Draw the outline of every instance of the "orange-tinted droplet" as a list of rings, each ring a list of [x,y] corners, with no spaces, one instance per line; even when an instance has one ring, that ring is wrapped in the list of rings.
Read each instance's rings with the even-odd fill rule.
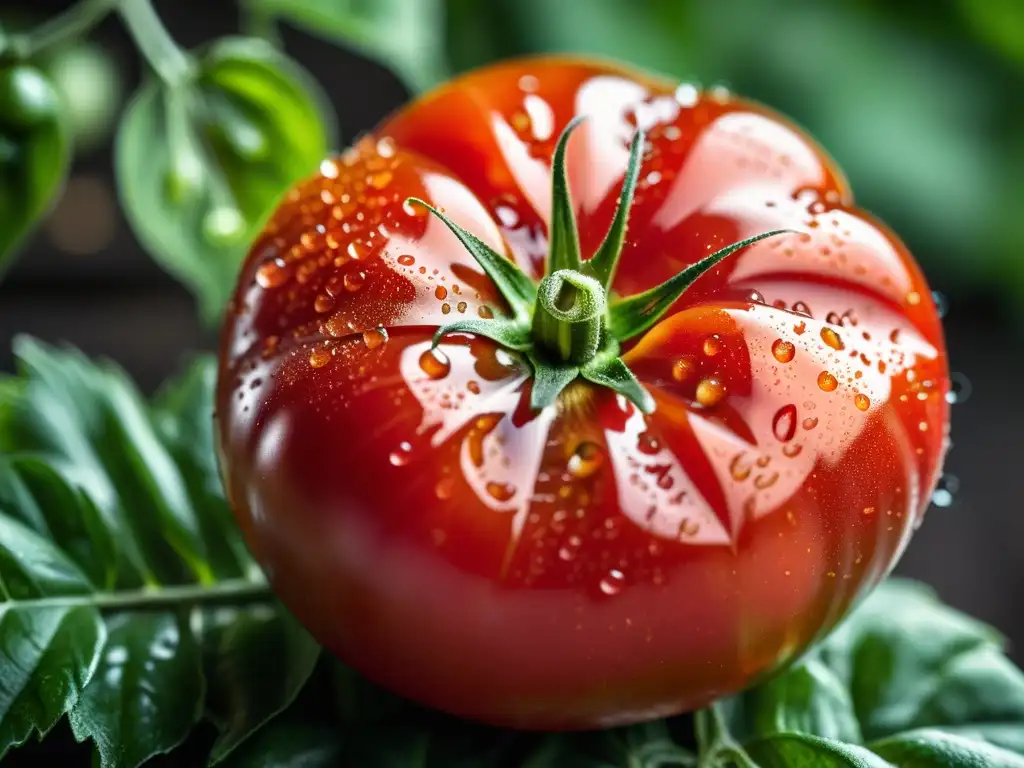
[[[730,463],[730,473],[734,480],[741,482],[747,479],[751,475],[752,468],[749,462],[745,461],[745,454],[739,453],[733,457]]]
[[[403,441],[395,450],[390,453],[389,460],[392,465],[398,467],[407,465],[411,458],[412,448],[411,444]]]
[[[493,311],[488,307],[482,304],[478,309],[478,314],[480,318],[485,319],[489,319],[493,318]]]
[[[912,291],[907,295],[906,299],[908,304],[914,306],[918,305],[921,301],[920,293],[916,291]]]
[[[381,190],[387,187],[391,182],[393,178],[393,174],[389,171],[382,171],[371,175],[368,179],[369,184],[377,190]]]
[[[796,313],[805,315],[809,317],[811,316],[811,311],[809,307],[802,301],[796,301],[792,307],[792,311]]]
[[[451,498],[454,487],[454,480],[450,477],[445,477],[438,481],[435,486],[435,494],[438,499],[443,500],[447,500]]]
[[[719,379],[715,377],[710,377],[702,380],[697,386],[696,395],[697,402],[701,405],[707,407],[713,407],[722,401],[726,394],[726,388],[723,382]]]
[[[426,350],[420,357],[419,362],[420,368],[432,379],[436,380],[441,379],[448,375],[451,369],[451,365],[450,361],[446,355],[438,349]]]
[[[291,271],[286,263],[281,259],[275,259],[265,263],[259,267],[256,273],[256,279],[258,284],[265,289],[270,289],[279,287],[287,282],[291,275]]]
[[[870,406],[870,399],[866,395],[862,394],[857,394],[854,399],[854,402],[857,408],[862,411],[866,411]]]
[[[481,390],[480,386],[478,382],[474,380],[469,380],[467,383],[467,390],[473,394],[479,394]]]
[[[372,247],[368,244],[361,240],[353,240],[347,247],[346,252],[350,258],[359,261],[368,257],[372,251]]]
[[[806,331],[806,323],[802,321],[793,326],[794,332],[798,335],[803,335]]]
[[[706,338],[703,344],[703,350],[705,355],[710,356],[714,356],[720,353],[722,348],[721,338],[716,334],[715,334]]]
[[[442,314],[446,315],[451,312],[451,305],[446,302],[442,304],[441,309]]]
[[[845,346],[838,333],[828,326],[824,326],[821,330],[820,335],[823,342],[829,347],[836,350],[841,350],[845,348]]]
[[[318,295],[314,301],[314,308],[317,313],[324,313],[329,312],[335,306],[335,301],[331,296],[324,294]]]
[[[637,447],[640,452],[649,455],[657,454],[661,449],[661,445],[659,439],[648,431],[644,431],[638,435],[638,440]]]
[[[600,583],[600,589],[602,593],[608,596],[613,596],[619,594],[625,586],[625,577],[623,573],[616,569],[611,569],[602,579]]]
[[[814,429],[818,425],[818,421],[817,417],[808,417],[803,420],[802,425],[805,430],[809,431]]]
[[[794,438],[797,425],[797,410],[795,404],[789,404],[779,409],[775,414],[772,421],[773,433],[777,440],[784,443],[788,442]]]
[[[349,292],[356,292],[362,287],[365,281],[365,273],[361,271],[356,270],[346,273],[343,279],[344,288]]]
[[[778,339],[773,342],[772,351],[774,358],[781,363],[787,363],[793,360],[796,350],[795,345],[790,342]]]
[[[830,392],[835,390],[838,386],[838,381],[835,376],[827,371],[822,371],[817,378],[818,387],[823,391]]]
[[[502,502],[510,500],[515,494],[516,490],[514,486],[507,483],[492,482],[486,483],[486,490],[489,495],[497,501]]]
[[[405,266],[411,266],[415,264],[415,259],[412,255],[408,254],[403,254],[398,257],[397,261],[400,265]]]
[[[690,358],[681,358],[674,363],[672,371],[672,375],[674,380],[681,383],[690,379],[696,370],[696,364]]]
[[[434,294],[435,298],[439,300],[443,300],[448,296],[448,291],[446,287],[439,285],[435,288]]]
[[[321,347],[311,351],[309,358],[309,363],[312,368],[321,368],[331,361],[331,349]]]
[[[363,332],[363,340],[368,349],[374,350],[388,341],[388,335],[387,330],[382,327]]]
[[[568,472],[578,478],[585,478],[591,476],[603,465],[604,457],[600,447],[593,442],[583,441],[576,449],[568,462]]]

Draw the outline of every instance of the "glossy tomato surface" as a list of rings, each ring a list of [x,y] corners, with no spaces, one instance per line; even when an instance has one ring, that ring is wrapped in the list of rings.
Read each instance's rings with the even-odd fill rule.
[[[784,118],[722,90],[703,91],[607,64],[571,59],[518,60],[468,74],[412,103],[288,195],[256,244],[243,269],[223,338],[217,425],[227,489],[248,542],[280,597],[325,646],[373,680],[428,705],[483,721],[529,728],[581,728],[624,723],[698,708],[768,675],[829,630],[895,563],[924,514],[941,466],[948,428],[947,369],[942,333],[930,290],[908,251],[889,230],[857,207],[842,173],[819,147]],[[443,222],[405,201],[420,196],[538,278],[544,266],[553,143],[573,115],[589,116],[568,142],[567,169],[585,255],[593,253],[612,220],[634,130],[644,128],[649,140],[614,289],[628,295],[655,286],[718,247],[776,228],[798,230],[748,246],[701,278],[656,326],[628,344],[623,358],[654,396],[657,408],[647,416],[614,392],[577,381],[548,409],[529,409],[530,365],[486,338],[452,334],[431,354],[435,328],[457,318],[499,315],[505,307],[490,281]]]

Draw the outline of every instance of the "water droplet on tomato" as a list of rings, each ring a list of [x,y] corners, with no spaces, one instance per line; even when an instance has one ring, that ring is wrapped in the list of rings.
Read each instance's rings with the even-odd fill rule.
[[[578,478],[590,477],[603,465],[604,457],[601,449],[596,443],[585,441],[579,444],[568,462],[568,472]]]
[[[407,198],[402,205],[402,209],[408,216],[417,218],[422,217],[428,212],[424,206],[412,202]]]
[[[403,254],[398,257],[397,261],[400,265],[405,266],[413,266],[415,263],[415,257],[409,254]]]
[[[803,335],[806,330],[806,322],[801,322],[794,325],[793,328],[794,332],[798,335]]]
[[[916,291],[913,291],[907,294],[906,299],[907,303],[912,306],[916,306],[920,303],[921,299],[920,293]]]
[[[467,303],[464,301],[460,301],[456,306],[457,311],[460,313],[464,313],[468,307]]]
[[[335,306],[335,300],[331,296],[324,294],[319,294],[314,301],[314,308],[316,312],[321,313],[329,312]]]
[[[784,443],[788,442],[793,439],[796,430],[797,422],[797,410],[795,404],[788,404],[779,409],[774,415],[772,423],[773,433],[777,440]]]
[[[834,375],[827,371],[822,371],[817,378],[817,384],[822,391],[830,392],[835,390],[838,386],[838,381]]]
[[[481,390],[480,386],[478,382],[474,380],[469,380],[466,386],[468,391],[474,394],[479,394]]]
[[[870,406],[870,399],[865,395],[859,392],[854,399],[855,406],[862,411],[867,411]]]
[[[437,380],[441,379],[448,375],[451,369],[451,365],[450,361],[446,355],[438,349],[429,349],[422,354],[419,359],[420,368],[432,379]]]
[[[625,577],[623,573],[616,569],[611,569],[602,579],[600,583],[600,589],[602,593],[609,596],[613,596],[619,594],[625,586]]]
[[[510,500],[516,494],[516,488],[512,484],[491,481],[486,484],[486,490],[489,495],[497,501],[502,502]]]
[[[706,356],[713,356],[718,355],[722,348],[721,340],[718,334],[715,334],[706,338],[703,344],[703,351]]]
[[[440,500],[447,500],[451,498],[454,486],[454,480],[450,477],[443,477],[435,484],[435,495]]]
[[[489,319],[493,318],[493,311],[488,307],[482,304],[478,309],[478,314],[480,318],[485,319]]]
[[[793,304],[792,309],[793,313],[801,314],[806,316],[811,317],[812,315],[811,311],[807,304],[802,301],[798,301]]]
[[[699,522],[693,521],[687,517],[683,517],[679,524],[677,532],[677,538],[680,539],[688,538],[694,536],[699,532],[700,528]]]
[[[726,392],[726,388],[723,382],[719,379],[715,377],[710,377],[702,380],[698,385],[696,391],[696,399],[699,404],[705,407],[712,407],[718,404],[725,398]]]
[[[818,424],[818,417],[808,417],[803,420],[802,425],[805,430],[809,431],[814,429]]]
[[[690,358],[681,358],[674,363],[672,370],[672,375],[674,380],[681,383],[687,381],[693,374],[696,370],[696,365]]]
[[[646,431],[639,433],[637,447],[640,452],[649,455],[657,454],[661,448],[661,444],[657,437]]]
[[[747,293],[745,299],[751,303],[761,304],[765,304],[766,302],[765,298],[762,293],[756,290],[752,290]]]
[[[795,444],[791,443],[784,446],[782,450],[783,454],[788,458],[793,458],[797,456],[802,452],[803,448],[802,444]]]
[[[389,460],[392,465],[398,467],[405,466],[411,460],[412,447],[410,443],[403,440],[395,450],[390,453]]]
[[[820,335],[823,342],[829,347],[835,350],[843,350],[845,346],[838,333],[830,327],[824,326],[821,330]]]
[[[387,330],[382,327],[377,328],[363,333],[363,340],[368,349],[374,350],[384,344],[388,341],[388,335]]]
[[[439,300],[443,300],[447,297],[448,293],[447,288],[443,286],[439,285],[435,289],[434,294],[435,298]]]
[[[745,453],[739,453],[733,457],[730,463],[730,471],[732,478],[738,482],[746,480],[751,474],[752,468],[749,463],[744,461],[745,457]]]
[[[393,174],[389,171],[383,171],[369,175],[368,183],[377,190],[381,190],[387,187],[391,182],[393,178]]]
[[[258,284],[265,289],[270,289],[279,287],[287,282],[291,276],[291,270],[283,259],[277,258],[260,265],[256,273],[256,279]]]
[[[327,348],[317,348],[312,350],[309,357],[309,363],[312,368],[321,368],[331,361],[331,350]]]
[[[795,345],[790,342],[778,339],[773,342],[772,351],[774,358],[781,363],[787,363],[793,360],[796,350]]]
[[[345,290],[349,292],[356,292],[362,287],[365,281],[365,273],[361,271],[355,270],[345,274],[343,281]]]
[[[451,311],[451,305],[447,302],[442,304],[441,309],[442,314],[448,315]]]

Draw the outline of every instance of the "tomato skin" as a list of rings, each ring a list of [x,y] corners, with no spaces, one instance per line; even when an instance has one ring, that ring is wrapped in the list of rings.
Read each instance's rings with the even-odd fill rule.
[[[523,728],[572,729],[614,725],[691,710],[747,686],[804,650],[891,570],[927,507],[946,450],[948,373],[940,324],[921,272],[896,236],[858,209],[835,163],[795,128],[764,108],[716,91],[702,93],[605,64],[571,59],[534,59],[506,63],[463,76],[405,108],[284,200],[245,264],[223,338],[218,429],[226,487],[247,540],[279,596],[325,646],[373,680],[418,701],[470,718]],[[529,410],[529,367],[488,340],[457,334],[429,353],[433,331],[453,319],[501,313],[503,303],[471,258],[439,221],[402,202],[421,196],[539,278],[543,266],[551,152],[561,128],[578,112],[590,117],[569,143],[568,168],[585,255],[596,249],[613,215],[631,133],[639,122],[651,139],[614,288],[623,295],[650,288],[718,247],[772,228],[800,230],[750,246],[700,279],[665,319],[629,345],[623,358],[654,396],[659,407],[647,417],[613,392],[576,382],[553,409]]]

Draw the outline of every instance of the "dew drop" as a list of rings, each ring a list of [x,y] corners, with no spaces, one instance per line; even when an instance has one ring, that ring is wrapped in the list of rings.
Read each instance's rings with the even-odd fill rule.
[[[407,465],[411,459],[412,447],[409,442],[403,441],[399,445],[395,450],[390,453],[389,458],[390,463],[394,466],[399,467]]]
[[[451,305],[446,302],[442,304],[441,309],[442,314],[446,315],[451,312]]]
[[[451,369],[451,364],[449,359],[444,353],[437,349],[431,349],[426,351],[420,356],[419,361],[420,368],[427,374],[429,378],[436,380],[442,379],[448,375]]]
[[[765,304],[766,302],[765,298],[762,293],[756,290],[751,290],[745,298],[748,302],[752,303],[761,304]]]
[[[640,452],[649,455],[655,455],[661,450],[661,444],[657,437],[646,431],[638,434],[638,442],[637,447]]]
[[[457,311],[460,313],[464,313],[468,307],[467,303],[464,301],[460,301],[456,306]]]
[[[443,300],[447,297],[448,293],[447,288],[443,286],[439,285],[435,289],[434,294],[435,298],[439,300]]]
[[[817,384],[822,391],[830,392],[835,390],[838,386],[838,381],[835,376],[827,371],[822,371],[817,378]]]
[[[865,395],[859,392],[854,399],[855,406],[862,411],[867,411],[870,406],[870,399]]]
[[[283,259],[278,258],[265,263],[259,267],[256,273],[256,279],[258,284],[265,289],[270,289],[279,287],[287,282],[290,277],[290,270]]]
[[[357,270],[345,274],[343,281],[345,290],[349,292],[357,292],[363,285],[366,277],[364,272]]]
[[[948,301],[945,295],[938,291],[933,291],[932,294],[933,301],[935,305],[936,311],[940,319],[946,317],[949,307]]]
[[[474,380],[469,380],[467,383],[467,390],[473,394],[479,394],[481,390],[480,386],[478,382]]]
[[[363,340],[368,349],[372,350],[377,348],[384,344],[388,341],[388,332],[382,327],[363,332]]]
[[[829,347],[835,350],[843,350],[845,346],[838,333],[830,327],[824,326],[821,330],[820,335],[823,342]]]
[[[604,457],[601,449],[596,443],[585,441],[579,444],[568,462],[568,472],[578,478],[584,478],[592,476],[603,465]]]
[[[415,257],[409,254],[403,254],[398,257],[397,261],[400,265],[405,266],[413,266],[415,263]]]
[[[793,444],[791,443],[784,446],[782,450],[783,454],[788,458],[794,458],[802,452],[803,448],[802,444]]]
[[[712,407],[718,404],[725,398],[726,392],[726,388],[723,382],[719,379],[715,377],[710,377],[702,380],[698,385],[696,391],[696,399],[699,404],[705,407]]]
[[[954,475],[946,473],[941,476],[933,493],[931,500],[934,505],[941,508],[948,508],[953,504],[960,487],[959,479]]]
[[[742,482],[750,476],[752,469],[751,465],[743,461],[745,454],[739,453],[733,457],[730,463],[730,471],[732,478],[738,482]]]
[[[951,404],[962,404],[968,400],[972,392],[972,386],[970,381],[963,373],[955,372],[950,375],[949,388],[945,396],[946,401]]]
[[[389,171],[382,171],[378,173],[372,174],[368,179],[369,184],[377,190],[381,190],[387,187],[391,182],[393,178],[393,174]]]
[[[346,249],[347,254],[352,260],[360,261],[366,258],[371,253],[372,249],[368,244],[361,240],[354,240],[349,243]]]
[[[611,569],[602,579],[600,583],[600,589],[602,593],[609,596],[613,596],[619,594],[625,586],[625,577],[623,573],[616,569]]]
[[[802,301],[798,301],[793,304],[792,309],[793,312],[804,315],[810,317],[812,316],[810,308]]]
[[[906,295],[906,300],[909,305],[914,306],[920,304],[921,298],[920,293],[916,291],[912,291]]]
[[[331,350],[327,348],[317,348],[312,350],[309,357],[309,363],[312,368],[321,368],[331,361]]]
[[[440,500],[447,500],[451,498],[454,487],[454,481],[450,476],[439,480],[435,486],[435,495]]]
[[[478,309],[478,314],[480,318],[485,319],[489,319],[493,318],[493,311],[488,307],[484,305],[480,305]]]
[[[325,294],[319,294],[314,301],[314,307],[315,311],[322,314],[331,311],[335,305],[335,301],[332,297]]]
[[[806,322],[801,322],[794,325],[793,328],[794,332],[798,335],[803,335],[806,331]]]
[[[700,528],[699,522],[693,521],[687,517],[683,517],[679,524],[677,532],[677,538],[681,540],[687,538],[694,536],[699,532]]]
[[[796,431],[797,421],[797,410],[795,404],[788,404],[779,409],[774,415],[772,423],[773,433],[777,440],[781,442],[786,443],[793,439]]]
[[[785,363],[792,361],[795,355],[795,345],[790,342],[778,339],[773,342],[772,349],[773,355],[778,362]]]
[[[681,358],[674,363],[672,370],[672,375],[674,380],[681,383],[687,381],[693,374],[696,370],[696,365],[690,358]]]
[[[502,502],[510,500],[516,494],[516,488],[512,485],[507,483],[493,482],[486,483],[486,490],[489,495],[497,501]]]
[[[427,209],[423,206],[412,202],[408,198],[403,201],[402,208],[407,215],[411,217],[420,218],[426,215]]]
[[[808,431],[813,430],[818,424],[818,417],[808,417],[803,420],[802,425],[803,428]]]
[[[703,351],[706,356],[714,356],[720,353],[722,348],[721,340],[718,334],[715,334],[706,338],[703,344]]]

